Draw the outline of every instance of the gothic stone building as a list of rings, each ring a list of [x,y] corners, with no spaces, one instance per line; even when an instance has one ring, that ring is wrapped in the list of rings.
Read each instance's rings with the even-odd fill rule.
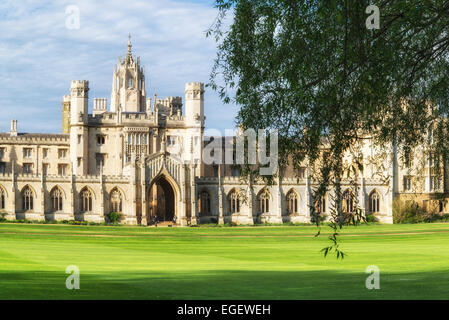
[[[70,95],[63,96],[62,110],[63,118],[63,134],[46,134],[18,133],[16,120],[12,120],[10,133],[0,133],[0,211],[7,213],[7,219],[104,221],[110,211],[123,213],[122,223],[146,225],[156,215],[163,221],[172,221],[175,216],[179,225],[215,222],[221,223],[232,222],[247,224],[266,222],[276,223],[291,222],[310,222],[310,209],[314,182],[309,175],[310,171],[306,164],[300,170],[286,169],[283,179],[268,187],[262,182],[254,181],[252,189],[240,178],[237,170],[230,165],[208,166],[201,161],[201,154],[208,138],[204,137],[205,120],[204,113],[204,84],[193,82],[185,84],[185,114],[181,97],[147,98],[144,70],[139,59],[131,54],[131,43],[129,42],[126,57],[118,60],[113,72],[112,90],[109,109],[105,98],[93,98],[93,113],[88,112],[89,81],[71,81]],[[389,183],[380,178],[369,165],[357,181],[359,187],[355,195],[347,182],[343,205],[349,211],[355,199],[368,212],[376,214],[381,222],[392,223],[392,203],[395,195],[412,193],[406,171],[399,168],[394,151],[393,158],[387,159],[386,172],[391,178]],[[330,212],[330,204],[326,197],[316,208],[324,215]],[[432,193],[438,191],[426,184],[423,194],[430,199]],[[364,148],[366,154],[373,154],[374,147],[368,144]],[[223,139],[224,143],[232,143],[233,139]]]

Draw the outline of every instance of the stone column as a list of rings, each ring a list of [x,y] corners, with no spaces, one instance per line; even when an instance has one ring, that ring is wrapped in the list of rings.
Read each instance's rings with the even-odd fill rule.
[[[146,198],[147,194],[146,185],[146,167],[144,155],[142,155],[141,170],[141,220],[141,224],[146,225],[147,225],[147,206]]]
[[[36,169],[36,174],[37,176],[40,172],[41,171],[39,165],[39,147],[37,146],[36,145],[33,149],[34,154],[36,155],[33,165]]]
[[[254,196],[253,183],[253,179],[251,174],[250,173],[249,179],[249,183],[247,195],[248,205],[248,209],[247,224],[253,225],[254,224],[253,213],[253,200]]]
[[[135,154],[132,154],[132,158],[131,163],[132,161],[132,167],[130,180],[131,194],[131,198],[132,202],[129,214],[127,218],[127,220],[132,220],[136,219],[137,205],[137,201],[136,196],[137,198],[136,185],[136,170],[137,172],[136,163],[136,159]]]
[[[306,204],[305,217],[305,221],[303,222],[310,222],[311,217],[310,215],[311,199],[310,190],[309,171],[310,170],[309,165],[308,165],[306,169],[306,189],[305,194]]]
[[[11,191],[11,214],[13,215],[12,219],[16,219],[16,182],[15,167],[15,163],[16,162],[12,161],[11,166],[11,182],[12,186]]]
[[[180,168],[181,172],[181,187],[180,194],[181,192],[180,198],[181,196],[180,206],[180,210],[178,218],[179,222],[182,226],[186,226],[187,224],[186,211],[186,165],[182,164]]]
[[[103,167],[101,165],[100,172],[100,199],[99,197],[100,203],[100,209],[99,222],[104,221],[105,217],[105,205],[104,201],[105,197],[104,186]]]
[[[218,223],[222,225],[224,224],[223,209],[223,191],[222,187],[221,170],[221,165],[219,165],[218,170],[218,188],[219,210],[219,214]]]
[[[397,145],[396,138],[394,138],[392,148],[392,152],[391,156],[392,158],[390,172],[390,191],[391,193],[389,197],[387,197],[386,206],[386,217],[380,217],[382,223],[393,223],[393,205],[395,197],[398,191],[398,170],[397,149]],[[429,179],[426,180],[429,181]]]
[[[198,224],[197,209],[196,201],[197,197],[196,190],[196,183],[195,178],[196,164],[192,164],[190,168],[190,183],[191,189],[190,187],[191,193],[191,224],[194,225]]]
[[[279,176],[277,180],[276,190],[277,200],[277,212],[275,212],[275,216],[273,220],[274,223],[282,223],[282,197],[283,197],[281,185],[282,181],[281,177]]]
[[[360,183],[359,198],[360,208],[365,215],[365,197],[364,184],[364,180],[363,173],[360,178]]]
[[[75,208],[76,194],[75,177],[73,174],[73,166],[71,166],[71,170],[70,181],[71,183],[69,199],[70,197],[70,207],[69,218],[73,219],[74,221],[75,217]]]
[[[38,220],[41,221],[45,221],[45,195],[44,180],[44,176],[45,175],[41,174],[40,194],[40,203],[38,215]]]
[[[123,174],[123,169],[125,165],[126,161],[126,157],[125,142],[124,140],[126,136],[125,136],[122,134],[118,134],[119,146],[120,153],[121,157],[120,162],[119,175],[122,176]]]

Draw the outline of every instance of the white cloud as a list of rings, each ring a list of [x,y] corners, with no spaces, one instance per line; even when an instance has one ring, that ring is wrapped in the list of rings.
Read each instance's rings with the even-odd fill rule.
[[[127,34],[132,33],[133,52],[140,56],[146,67],[147,93],[151,97],[155,91],[160,96],[183,96],[185,82],[196,81],[208,82],[209,74],[215,55],[215,42],[205,37],[205,32],[214,20],[217,12],[209,3],[144,0],[130,0],[96,1],[86,0],[60,1],[54,0],[45,2],[32,0],[3,0],[0,4],[0,30],[4,30],[0,35],[0,106],[2,113],[0,120],[0,131],[8,131],[10,118],[19,119],[19,130],[31,132],[60,132],[62,95],[69,93],[70,80],[85,79],[90,81],[90,97],[105,97],[109,98],[113,66],[117,61],[118,56],[126,54]],[[223,106],[216,93],[208,91],[206,95],[206,108],[207,126],[222,129],[234,126],[235,107]],[[65,25],[66,17],[65,7],[74,4],[80,8],[80,30],[68,30]]]

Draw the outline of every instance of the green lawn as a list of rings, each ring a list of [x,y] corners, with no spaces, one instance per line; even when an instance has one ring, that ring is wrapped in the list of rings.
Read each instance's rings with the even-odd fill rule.
[[[317,229],[312,226],[289,227],[175,228],[163,228],[45,225],[4,224],[0,225],[0,299],[449,299],[449,224],[389,225],[375,225],[344,228],[340,246],[349,255],[342,261],[332,256],[323,259],[320,249],[329,244],[326,234],[330,229],[324,226],[320,238],[313,237]],[[69,291],[65,287],[67,265],[77,265],[81,272],[81,289]],[[365,289],[366,269],[370,264],[380,267],[380,290]]]

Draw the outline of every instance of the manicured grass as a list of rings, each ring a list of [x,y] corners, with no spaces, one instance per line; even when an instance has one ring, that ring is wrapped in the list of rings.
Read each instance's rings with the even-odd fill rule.
[[[287,227],[178,228],[161,228],[51,225],[23,225],[2,223],[0,227],[0,299],[7,299],[449,299],[449,224],[389,225],[374,225],[343,228],[341,240],[342,249],[349,255],[343,260],[336,260],[335,256],[323,257],[319,250],[329,244],[326,234],[331,230],[323,226],[321,237],[315,238],[316,226]],[[68,265],[78,265],[81,273],[81,289],[69,291],[65,286],[66,277],[65,270]],[[380,290],[365,289],[366,269],[371,264],[380,268]]]

